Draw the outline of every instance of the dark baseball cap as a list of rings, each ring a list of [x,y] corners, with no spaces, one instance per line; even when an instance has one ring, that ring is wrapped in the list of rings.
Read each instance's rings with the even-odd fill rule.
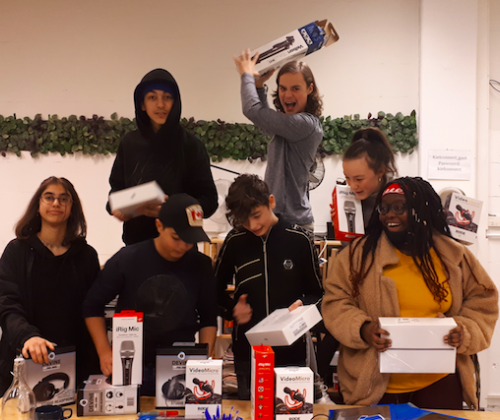
[[[203,211],[201,206],[196,199],[186,194],[182,193],[169,196],[162,206],[158,218],[164,227],[169,227],[174,229],[177,234],[184,242],[193,244],[199,242],[211,242],[203,229]]]

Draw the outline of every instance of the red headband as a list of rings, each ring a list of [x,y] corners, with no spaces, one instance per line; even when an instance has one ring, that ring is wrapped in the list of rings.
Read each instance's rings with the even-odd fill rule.
[[[383,197],[388,194],[397,194],[404,195],[404,193],[400,185],[396,183],[393,183],[386,188],[382,195],[382,197]]]

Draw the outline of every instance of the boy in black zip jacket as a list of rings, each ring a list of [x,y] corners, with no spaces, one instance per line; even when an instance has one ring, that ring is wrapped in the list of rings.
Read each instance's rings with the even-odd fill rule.
[[[228,234],[220,252],[216,267],[216,274],[218,286],[218,303],[226,318],[234,320],[233,337],[233,351],[238,384],[238,395],[240,399],[250,399],[250,363],[251,349],[244,333],[277,309],[288,307],[291,311],[301,305],[314,304],[319,302],[323,293],[319,276],[317,254],[310,237],[305,230],[280,218],[273,211],[276,205],[274,196],[270,194],[267,184],[255,175],[245,174],[238,177],[231,186],[226,201],[229,221],[235,228]],[[304,339],[300,339],[290,346],[282,347],[274,347],[276,366],[305,366],[306,356],[306,347]],[[234,299],[230,298],[226,292],[227,285],[235,276],[235,288]]]

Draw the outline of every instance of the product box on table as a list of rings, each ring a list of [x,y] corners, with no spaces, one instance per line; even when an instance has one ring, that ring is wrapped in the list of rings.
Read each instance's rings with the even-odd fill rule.
[[[456,348],[444,343],[443,337],[448,334],[450,330],[458,326],[453,318],[414,318],[380,317],[379,320],[381,328],[389,332],[388,338],[392,340],[392,347],[380,354],[380,372],[385,373],[455,373],[456,361]]]
[[[186,364],[186,384],[185,407],[185,414],[186,418],[198,418],[205,413],[206,409],[212,416],[217,414],[217,410],[221,411],[222,397],[222,360],[209,359],[207,360],[189,360]]]
[[[110,382],[109,378],[103,375],[91,375],[85,383],[83,387],[78,390],[77,401],[77,416],[96,416],[126,414],[132,414],[137,413],[140,409],[140,385],[118,386],[113,386]]]
[[[361,200],[359,200],[349,186],[341,185],[336,185],[332,195],[333,207],[335,210],[335,216],[333,220],[335,236],[335,240],[350,241],[364,234],[364,224]]]
[[[450,231],[453,237],[463,243],[469,245],[477,242],[477,238],[478,226],[483,202],[457,193],[452,193],[447,199],[444,208]]]
[[[277,69],[287,62],[295,60],[299,60],[303,57],[331,44],[338,41],[339,37],[332,24],[327,22],[327,20],[323,20],[310,23],[291,32],[275,40],[256,49],[251,52],[252,57],[258,52],[260,53],[259,58],[256,64],[256,71],[263,74],[273,69]]]
[[[258,345],[252,346],[251,363],[251,412],[252,420],[265,419],[273,419],[274,415],[274,368],[275,364],[274,357],[274,352],[271,346]]]
[[[308,305],[299,307],[290,312],[288,308],[278,309],[273,312],[245,333],[248,340],[251,345],[257,345],[262,344],[270,346],[286,346],[293,343],[311,328],[321,321],[322,317],[315,305]]]
[[[128,310],[113,314],[112,352],[113,362],[112,381],[113,385],[121,385],[142,384],[143,346],[143,313]]]
[[[290,367],[286,368],[275,368],[276,380],[276,389],[275,410],[276,420],[310,420],[313,416],[314,390],[314,375],[311,369],[307,367]]]
[[[35,394],[37,407],[45,405],[59,405],[72,404],[75,402],[76,384],[76,346],[68,346],[59,348],[57,346],[54,351],[49,351],[49,362],[41,364],[33,362],[32,358],[25,361],[26,370],[26,381]]]
[[[147,183],[142,184],[122,190],[114,192],[109,195],[109,203],[112,211],[119,211],[125,215],[134,217],[140,215],[137,212],[137,208],[146,205],[161,205],[165,200],[165,194],[155,180]]]
[[[171,407],[184,408],[185,404],[186,382],[186,364],[188,360],[206,360],[208,356],[208,348],[207,344],[194,344],[190,346],[184,345],[174,346],[162,349],[157,349],[156,354],[156,408],[169,408]]]

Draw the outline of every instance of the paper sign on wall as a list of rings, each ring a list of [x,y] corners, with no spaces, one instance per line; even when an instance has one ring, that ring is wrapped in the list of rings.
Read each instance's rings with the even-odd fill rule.
[[[428,177],[430,179],[463,180],[471,180],[471,163],[472,151],[446,150],[429,150]]]

